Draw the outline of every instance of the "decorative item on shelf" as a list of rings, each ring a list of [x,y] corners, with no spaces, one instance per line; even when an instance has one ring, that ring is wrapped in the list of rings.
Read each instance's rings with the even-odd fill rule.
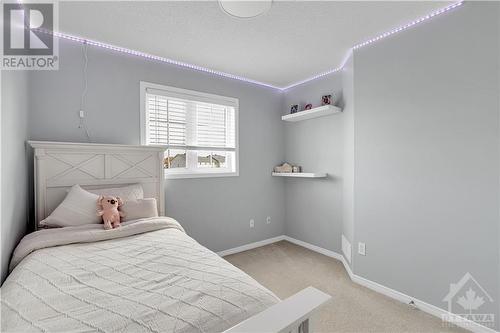
[[[308,103],[310,104],[306,104],[304,110],[308,110],[312,109],[312,104]]]
[[[294,113],[298,112],[298,108],[299,108],[298,104],[293,104],[295,105],[291,105],[290,110],[290,114],[294,114]]]
[[[331,105],[332,103],[332,95],[326,95],[322,96],[322,105]]]
[[[291,173],[293,169],[291,164],[288,163],[286,162],[281,165],[279,165],[274,168],[274,172],[277,173]]]
[[[293,166],[292,167],[292,173],[301,173],[302,171],[302,167],[300,166],[295,165]]]

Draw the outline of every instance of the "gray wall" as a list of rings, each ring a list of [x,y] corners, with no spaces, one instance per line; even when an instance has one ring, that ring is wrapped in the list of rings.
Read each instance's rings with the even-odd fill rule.
[[[481,306],[481,312],[498,314],[500,296],[499,183],[500,175],[499,132],[499,4],[467,4],[461,8],[432,21],[357,51],[351,56],[342,72],[294,88],[286,92],[282,111],[286,113],[290,104],[314,101],[322,94],[331,91],[342,92],[343,114],[286,125],[286,160],[303,165],[307,171],[326,171],[335,177],[327,180],[286,179],[286,234],[296,238],[340,253],[340,235],[344,234],[353,246],[353,273],[446,309],[446,304],[442,300],[449,290],[450,283],[456,282],[469,271],[494,298],[497,302]],[[367,256],[357,255],[357,242],[366,242]]]
[[[351,53],[343,69],[342,74],[343,98],[344,102],[343,115],[343,131],[344,135],[343,140],[344,147],[343,156],[343,180],[342,203],[343,218],[342,219],[342,233],[352,245],[354,237],[354,136],[355,128],[354,113],[355,109],[354,100],[354,61]]]
[[[330,176],[326,179],[285,179],[286,235],[340,253],[342,233],[352,243],[354,231],[354,214],[353,210],[354,200],[354,94],[353,61],[351,56],[342,71],[291,89],[286,91],[283,106],[283,114],[289,113],[290,104],[299,104],[300,108],[310,102],[315,106],[320,105],[320,97],[325,94],[334,93],[337,105],[343,108],[344,113],[295,123],[285,123],[285,133],[286,161],[304,166],[304,171],[327,172]]]
[[[5,279],[8,269],[8,265],[12,251],[26,231],[27,226],[29,202],[28,187],[28,161],[25,149],[25,142],[28,138],[28,111],[29,107],[28,90],[28,72],[22,71],[1,71],[1,209],[1,283]]]
[[[452,282],[457,282],[467,270],[498,300],[500,296],[499,201],[499,67],[498,4],[479,5],[466,3],[463,7],[420,26],[356,51],[344,71],[287,91],[285,95],[268,89],[207,75],[104,50],[89,48],[89,90],[85,106],[91,137],[97,142],[139,144],[139,81],[143,80],[240,98],[240,177],[169,180],[166,187],[167,214],[178,219],[195,239],[216,251],[283,234],[338,252],[342,233],[356,245],[359,240],[367,243],[367,256],[354,255],[353,269],[356,274],[444,308],[442,300]],[[2,107],[6,105],[15,112],[2,114],[2,151],[8,143],[9,165],[2,163],[2,180],[16,178],[15,187],[26,180],[24,141],[29,133],[33,140],[85,141],[84,133],[77,128],[82,78],[82,55],[78,44],[61,41],[61,70],[31,73],[31,109],[28,133],[26,127],[27,109],[24,89],[27,78],[10,74],[9,84],[2,88]],[[292,103],[319,102],[320,95],[332,92],[344,94],[340,103],[345,108],[342,114],[286,125],[279,118]],[[24,229],[26,193],[20,189],[6,206],[11,208],[8,218],[2,208],[2,269],[6,264],[12,248]],[[302,165],[306,171],[325,171],[333,176],[327,179],[283,179],[270,177],[271,167],[285,160]],[[249,218],[256,218],[256,228],[248,228]],[[500,317],[498,301],[492,310]],[[17,123],[7,127],[5,117]],[[272,217],[271,225],[264,224],[267,215]]]
[[[498,248],[497,251],[498,255],[497,266],[497,275],[500,281],[500,217],[497,229],[498,235],[497,239],[498,243],[497,244]],[[498,285],[497,300],[498,311],[496,316],[497,320],[497,330],[500,330],[500,289]],[[500,35],[500,5],[497,5],[497,31]],[[497,51],[500,58],[500,43],[497,38]],[[497,78],[500,82],[500,64],[498,64],[497,69],[498,74]],[[500,92],[497,91],[498,104],[500,110]],[[499,217],[500,215],[500,195],[498,195],[498,201]],[[500,115],[498,118],[499,123],[498,124],[500,130]],[[500,189],[500,175],[499,177],[499,191]],[[499,155],[499,160],[498,162],[500,166],[500,152]],[[499,146],[500,144],[500,137],[499,139]]]
[[[448,291],[450,283],[456,283],[466,272],[470,272],[495,300],[496,305],[486,304],[481,307],[481,313],[497,312],[497,330],[498,325],[499,263],[499,90],[499,30],[498,3],[473,3],[466,3],[463,7],[420,26],[356,51],[354,56],[355,110],[355,241],[366,242],[367,256],[355,256],[354,269],[356,274],[443,308],[447,306],[442,300]]]
[[[333,251],[340,252],[340,242],[342,230],[342,180],[343,158],[343,121],[344,113],[293,123],[285,123],[285,158],[288,162],[302,166],[304,172],[327,172],[330,176],[326,179],[281,179],[286,185],[285,191],[286,201],[286,235]],[[321,105],[321,96],[333,93],[337,105],[343,107],[342,92],[342,75],[338,73],[327,77],[299,86],[286,91],[282,114],[288,113],[291,104],[298,104],[301,110],[308,102],[316,106]]]
[[[284,185],[281,179],[274,179],[270,174],[272,167],[284,159],[284,134],[280,116],[283,95],[279,92],[253,85],[209,75],[110,51],[89,47],[88,90],[85,106],[89,131],[94,142],[132,144],[140,144],[139,109],[139,81],[146,81],[200,91],[239,98],[240,177],[167,180],[166,185],[166,214],[179,220],[190,235],[212,250],[217,251],[284,234]],[[83,78],[82,74],[83,58],[80,44],[60,40],[60,71],[40,71],[33,74],[31,99],[34,106],[30,115],[30,134],[33,140],[86,141],[83,132],[77,128],[79,107]],[[255,218],[255,229],[249,229],[249,218]],[[272,223],[268,226],[265,221],[266,216],[272,216]]]

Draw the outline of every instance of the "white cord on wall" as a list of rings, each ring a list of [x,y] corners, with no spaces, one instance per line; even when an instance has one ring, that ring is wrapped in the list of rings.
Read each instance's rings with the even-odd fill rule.
[[[82,51],[84,58],[83,76],[84,86],[81,97],[79,113],[79,118],[80,120],[78,128],[83,129],[88,141],[91,142],[91,138],[88,129],[85,118],[85,98],[87,94],[88,86],[88,75],[87,70],[88,66],[88,62],[87,43],[82,43]]]

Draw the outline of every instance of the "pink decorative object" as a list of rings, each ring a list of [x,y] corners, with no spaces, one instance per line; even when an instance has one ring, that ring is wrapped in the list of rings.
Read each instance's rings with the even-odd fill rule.
[[[120,197],[106,196],[100,195],[97,201],[98,210],[97,215],[102,217],[104,225],[104,229],[108,230],[114,228],[120,227],[120,219],[125,216],[120,210],[119,212],[119,207],[123,205],[123,201]]]
[[[322,105],[331,105],[332,103],[332,95],[326,95],[322,96]]]

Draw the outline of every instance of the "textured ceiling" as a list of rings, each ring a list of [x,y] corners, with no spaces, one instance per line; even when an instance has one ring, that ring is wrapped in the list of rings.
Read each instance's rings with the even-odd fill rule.
[[[251,19],[237,19],[229,16],[222,11],[216,1],[150,2],[139,1],[95,2],[60,2],[59,28],[62,32],[193,64],[253,79],[282,87],[336,67],[340,64],[351,46],[450,4],[450,2],[413,2],[407,1],[389,2],[347,2],[275,1],[271,9],[264,15]]]

